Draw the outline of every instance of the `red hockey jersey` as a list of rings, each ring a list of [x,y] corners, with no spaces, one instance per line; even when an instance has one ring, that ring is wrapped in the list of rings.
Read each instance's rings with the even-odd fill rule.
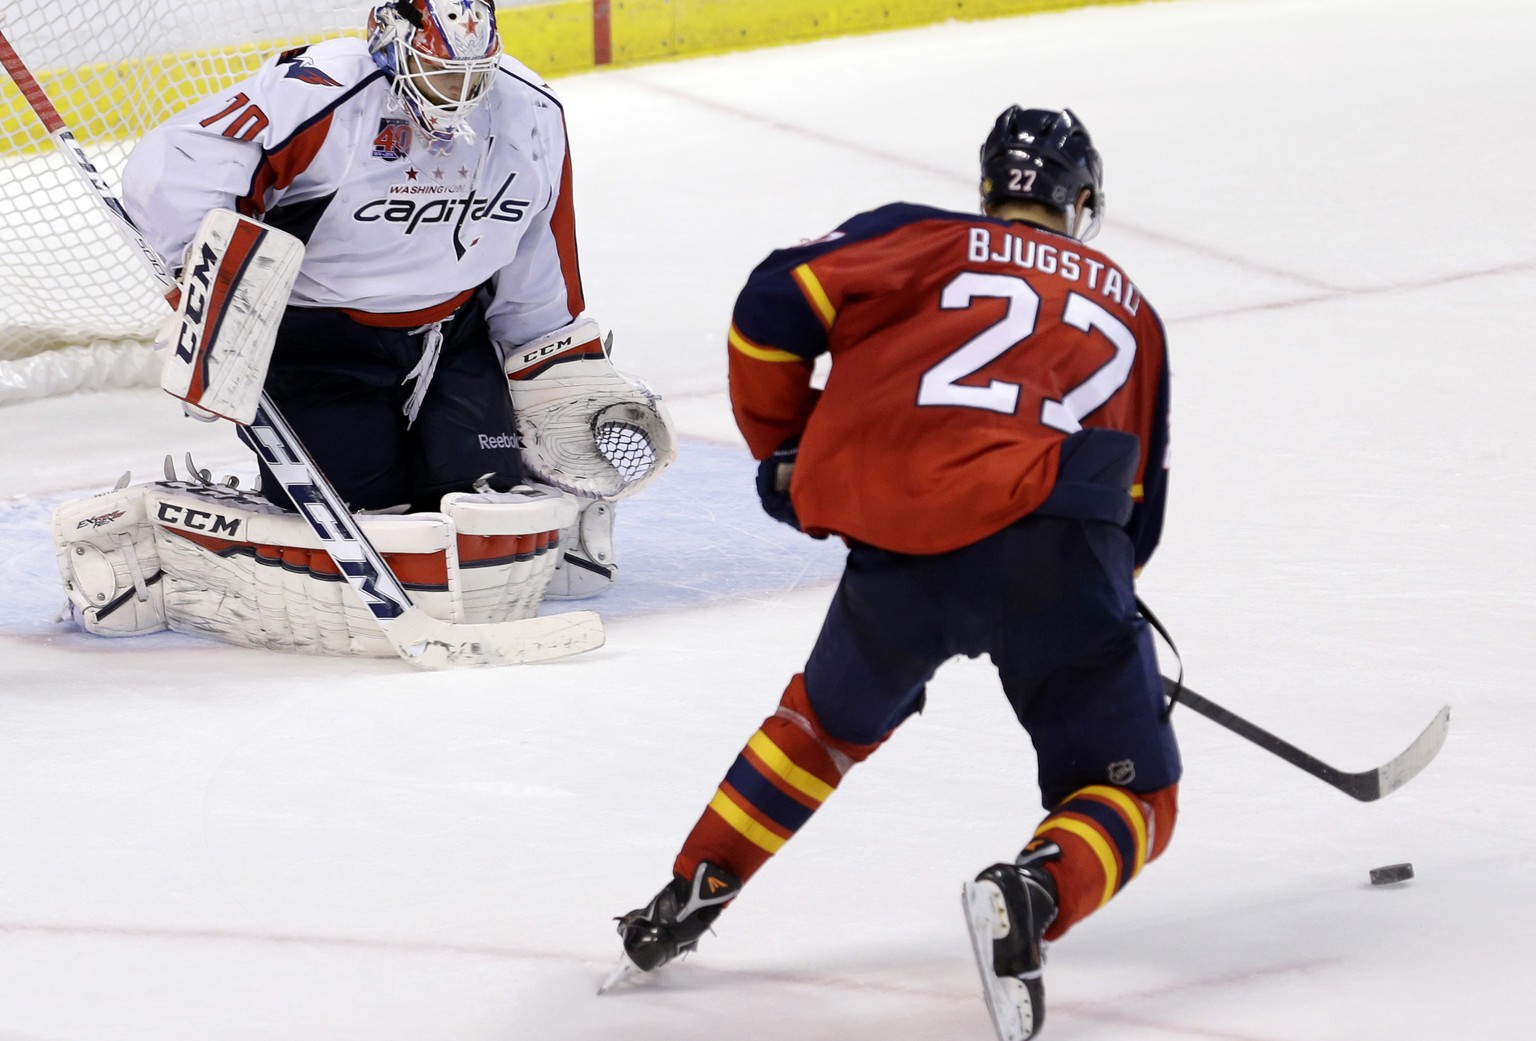
[[[773,253],[754,270],[736,302],[730,334],[730,392],[736,419],[755,457],[764,459],[790,437],[802,437],[790,492],[803,528],[813,534],[833,533],[894,551],[923,555],[977,542],[1038,508],[1054,488],[1062,440],[1086,426],[1132,433],[1141,441],[1129,524],[1139,567],[1150,555],[1160,536],[1166,481],[1168,378],[1163,327],[1135,284],[1104,254],[1036,225],[895,203],[855,217],[822,239]],[[812,388],[814,358],[828,352],[832,366],[823,392]]]

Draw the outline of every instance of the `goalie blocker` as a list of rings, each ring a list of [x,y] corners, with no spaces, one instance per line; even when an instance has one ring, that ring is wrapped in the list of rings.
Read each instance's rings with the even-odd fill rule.
[[[227,486],[174,480],[128,486],[125,479],[114,491],[60,505],[53,515],[53,534],[72,614],[85,630],[103,636],[132,636],[166,629],[203,635],[238,645],[315,653],[391,657],[397,653],[305,521],[255,496]],[[361,517],[362,527],[423,611],[446,623],[497,623],[533,617],[538,611],[558,558],[560,530],[576,522],[576,501],[554,489],[521,486],[509,492],[454,493],[443,498],[441,512]]]
[[[507,351],[505,362],[525,470],[537,480],[584,498],[579,519],[563,533],[564,552],[547,593],[553,599],[577,599],[600,593],[613,582],[616,569],[612,532],[616,501],[636,493],[657,478],[676,458],[674,430],[659,396],[642,383],[618,372],[610,362],[611,335],[605,343],[597,322],[584,318],[538,339]]]
[[[161,388],[186,403],[189,414],[205,419],[219,416],[248,426],[255,417],[281,320],[305,252],[299,239],[230,210],[218,209],[208,212],[187,251],[187,262],[173,292],[175,312],[162,329],[156,345],[169,347],[162,369]]]

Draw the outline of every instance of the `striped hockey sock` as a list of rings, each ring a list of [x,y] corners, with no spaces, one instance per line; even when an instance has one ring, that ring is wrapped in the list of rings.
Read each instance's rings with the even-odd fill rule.
[[[788,685],[777,711],[753,734],[727,773],[676,859],[674,873],[690,879],[701,860],[723,867],[745,882],[792,837],[834,790],[851,766],[867,757],[879,744],[858,745],[838,740],[824,731],[809,703],[802,674],[797,674]]]
[[[1123,788],[1094,784],[1074,792],[1044,819],[1018,859],[1022,862],[1032,858],[1032,852],[1054,843],[1061,853],[1043,864],[1057,883],[1059,912],[1044,938],[1054,941],[1066,933],[1071,926],[1104,905],[1166,847],[1176,815],[1176,785],[1148,793],[1133,793]]]

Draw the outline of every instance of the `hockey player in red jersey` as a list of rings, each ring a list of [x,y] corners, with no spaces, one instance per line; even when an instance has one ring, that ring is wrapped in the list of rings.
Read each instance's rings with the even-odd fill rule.
[[[615,976],[659,967],[693,947],[742,886],[804,824],[848,772],[923,704],[927,680],[955,654],[990,654],[1010,704],[1035,746],[1045,816],[1015,859],[989,866],[963,887],[963,903],[994,1024],[1002,1041],[1030,1038],[1043,1024],[1042,941],[1057,939],[1112,897],[1168,846],[1181,768],[1149,632],[1134,603],[1134,576],[1159,542],[1166,496],[1169,383],[1163,327],[1139,289],[1112,259],[1086,245],[1104,210],[1101,159],[1074,113],[1012,107],[1001,114],[981,150],[982,217],[899,203],[858,215],[819,240],[773,253],[751,274],[737,302],[729,335],[730,394],[738,424],[759,464],[758,489],[768,513],[815,536],[840,535],[850,546],[845,572],[805,669],[790,680],[779,705],[742,749],[676,858],[673,878],[649,904],[619,919],[626,959]],[[832,362],[824,390],[812,389],[813,361],[825,352]]]

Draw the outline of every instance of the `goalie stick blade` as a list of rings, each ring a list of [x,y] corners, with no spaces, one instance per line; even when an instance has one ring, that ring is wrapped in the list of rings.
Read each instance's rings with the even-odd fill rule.
[[[1328,764],[1169,678],[1163,677],[1164,692],[1187,707],[1252,742],[1359,801],[1374,801],[1400,788],[1419,773],[1440,752],[1449,731],[1450,706],[1443,706],[1422,733],[1399,755],[1376,769],[1358,772],[1346,772]]]
[[[421,668],[434,670],[523,664],[563,658],[600,647],[606,639],[600,615],[590,611],[578,611],[495,624],[456,624],[438,620],[414,605],[399,616],[383,624],[384,632],[404,659]]]

